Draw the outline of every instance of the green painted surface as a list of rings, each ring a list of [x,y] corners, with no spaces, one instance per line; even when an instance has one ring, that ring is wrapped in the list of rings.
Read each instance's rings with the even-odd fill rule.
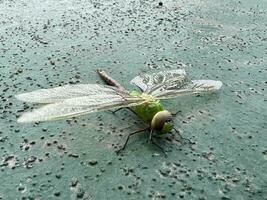
[[[162,1],[162,6],[156,1],[113,0],[109,1],[51,1],[15,1],[1,0],[0,5],[0,110],[0,181],[0,199],[190,199],[233,199],[237,200],[250,199],[267,199],[266,75],[267,58],[267,4],[266,0],[216,0]],[[182,112],[175,118],[175,124],[184,136],[195,142],[193,146],[187,144],[181,145],[177,140],[163,139],[159,142],[168,152],[168,158],[164,157],[155,147],[147,142],[148,134],[140,134],[133,138],[121,156],[116,156],[115,151],[124,141],[127,134],[143,126],[137,117],[125,110],[113,115],[107,112],[93,114],[72,120],[21,125],[16,123],[16,117],[29,107],[13,98],[15,94],[40,88],[47,88],[69,83],[93,83],[101,81],[93,71],[101,67],[107,71],[127,88],[134,89],[129,83],[130,79],[141,72],[154,72],[164,69],[185,68],[192,78],[206,78],[222,80],[224,85],[221,91],[215,94],[196,97],[186,97],[165,101],[164,106],[169,110]]]

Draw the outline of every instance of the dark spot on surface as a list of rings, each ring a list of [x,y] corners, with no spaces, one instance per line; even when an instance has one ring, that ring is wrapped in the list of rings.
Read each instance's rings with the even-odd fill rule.
[[[70,153],[68,156],[70,157],[77,158],[80,156],[77,154]]]
[[[60,179],[62,176],[63,175],[57,174],[55,177],[58,179]]]
[[[71,180],[70,186],[71,184],[71,187],[76,187],[78,183],[78,179],[74,178]]]
[[[22,191],[26,189],[25,188],[24,186],[19,186],[18,189],[18,191]]]
[[[221,197],[221,200],[231,200],[231,198],[227,197],[223,196],[225,197]]]
[[[59,197],[61,193],[62,192],[58,191],[53,194],[58,197]]]
[[[98,161],[96,160],[92,160],[88,161],[88,163],[90,166],[94,166],[98,164]]]
[[[81,188],[79,188],[77,194],[76,193],[77,198],[82,198],[83,197],[85,193],[83,189]]]

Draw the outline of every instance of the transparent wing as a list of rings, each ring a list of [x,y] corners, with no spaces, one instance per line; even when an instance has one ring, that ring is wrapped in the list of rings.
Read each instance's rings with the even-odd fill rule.
[[[50,103],[32,111],[24,113],[18,120],[19,123],[27,122],[46,121],[72,117],[87,114],[92,112],[96,112],[115,108],[128,107],[138,105],[143,103],[144,99],[137,97],[130,96],[128,93],[121,91],[114,87],[98,85],[96,84],[89,84],[85,85],[72,85],[59,87],[51,89],[42,90],[38,90],[33,92],[17,95],[18,99],[30,102],[46,103]],[[38,97],[37,93],[44,96]],[[67,92],[66,88],[69,89]]]
[[[177,69],[175,70],[161,71],[161,72],[150,74],[143,74],[138,76],[131,80],[131,84],[135,84],[137,86],[143,91],[146,93],[150,94],[152,91],[157,89],[160,87],[164,87],[164,85],[172,83],[173,84],[180,85],[184,84],[183,83],[186,79],[186,74],[185,70],[181,69]]]
[[[185,95],[196,94],[215,91],[221,88],[223,82],[212,80],[190,80],[186,77],[186,73],[184,69],[180,69],[176,70],[163,71],[158,73],[150,74],[144,74],[136,77],[130,82],[136,85],[143,91],[148,94],[158,98],[159,99],[166,99]]]
[[[74,85],[67,85],[50,89],[42,89],[31,92],[16,95],[15,97],[19,100],[26,102],[37,103],[45,103],[43,104],[60,102],[67,99],[86,96],[94,96],[95,98],[108,95],[113,95],[118,93],[118,90],[109,86],[102,85],[96,84],[78,84]]]
[[[159,99],[165,99],[174,98],[174,97],[187,95],[204,93],[208,92],[212,92],[217,90],[221,88],[222,84],[222,82],[221,81],[209,80],[192,80],[190,81],[188,80],[183,83],[183,84],[178,86],[172,85],[166,85],[168,86],[164,88],[160,88],[151,92],[150,94],[158,98]]]

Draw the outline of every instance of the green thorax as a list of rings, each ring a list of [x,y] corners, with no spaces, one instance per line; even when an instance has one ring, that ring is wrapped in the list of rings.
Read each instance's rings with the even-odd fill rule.
[[[130,108],[139,116],[139,117],[145,121],[150,123],[155,114],[160,111],[164,110],[159,100],[153,100],[153,99],[149,101],[148,102],[141,105],[135,106]],[[132,91],[130,94],[130,95],[135,96],[140,96],[144,95],[137,91]]]

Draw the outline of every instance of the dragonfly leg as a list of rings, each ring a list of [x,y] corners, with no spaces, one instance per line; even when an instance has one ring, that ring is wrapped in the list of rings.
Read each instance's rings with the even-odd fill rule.
[[[174,126],[173,130],[174,129],[176,133],[177,133],[182,140],[184,140],[188,141],[191,145],[195,144],[195,142],[193,142],[189,139],[188,138],[184,138],[176,128]]]
[[[181,113],[180,109],[179,111],[175,112],[176,113],[172,113],[170,114],[174,117],[177,117],[175,116]]]
[[[144,128],[146,129],[141,129],[131,133],[127,136],[127,138],[123,146],[123,147],[116,151],[117,154],[121,152],[123,150],[124,150],[127,144],[130,137],[135,134],[138,133],[142,132],[149,129],[150,128]]]
[[[109,110],[114,114],[119,111],[123,109],[124,108],[119,108],[115,110]]]
[[[167,157],[167,155],[163,148],[159,145],[153,140],[153,129],[151,129],[150,132],[149,139],[153,145],[154,145],[164,153],[165,157]]]

